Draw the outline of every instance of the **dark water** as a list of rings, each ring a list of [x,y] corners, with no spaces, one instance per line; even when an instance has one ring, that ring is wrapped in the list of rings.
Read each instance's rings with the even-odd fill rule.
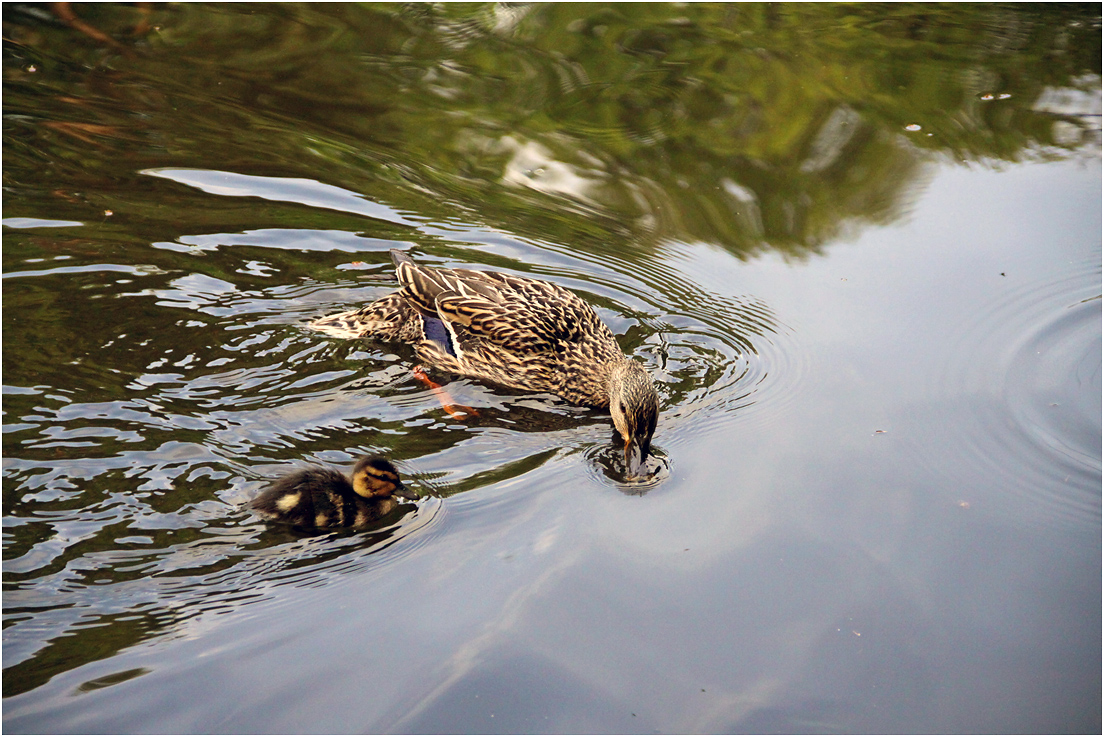
[[[3,275],[4,731],[14,732],[1099,732],[1101,727],[1101,299],[1100,6],[482,5],[75,5],[71,9],[4,4]],[[649,485],[612,479],[609,417],[558,400],[454,379],[447,388],[479,416],[458,422],[411,375],[408,348],[336,341],[306,330],[306,322],[390,291],[388,248],[404,248],[426,263],[502,270],[552,280],[581,294],[655,378],[663,405],[655,442],[668,470]],[[243,506],[269,478],[306,461],[346,465],[365,452],[386,452],[424,496],[370,530],[305,536],[259,523]]]

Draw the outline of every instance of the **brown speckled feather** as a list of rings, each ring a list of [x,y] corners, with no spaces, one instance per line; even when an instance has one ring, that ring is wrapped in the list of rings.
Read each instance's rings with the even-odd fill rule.
[[[328,316],[313,322],[311,327],[336,337],[348,339],[366,337],[412,344],[423,362],[438,369],[520,389],[557,394],[576,404],[604,407],[609,404],[605,364],[625,360],[612,333],[581,298],[558,285],[505,273],[422,267],[397,250],[393,254],[401,289],[360,309]],[[426,338],[419,315],[439,318],[448,324],[456,342],[457,355],[452,356],[444,345]]]
[[[424,340],[415,345],[420,358],[427,363],[452,372],[526,390],[555,393],[574,403],[602,407],[609,403],[604,364],[625,360],[615,339],[590,306],[572,292],[551,283],[495,272],[477,272],[464,269],[437,269],[422,267],[405,257],[398,260],[397,274],[405,297],[423,313],[438,317],[450,325],[459,347],[456,357],[449,354],[436,342]]]
[[[310,323],[310,327],[333,337],[350,340],[370,337],[389,342],[414,343],[423,339],[422,323],[415,309],[399,291],[376,300],[363,308],[322,317]]]

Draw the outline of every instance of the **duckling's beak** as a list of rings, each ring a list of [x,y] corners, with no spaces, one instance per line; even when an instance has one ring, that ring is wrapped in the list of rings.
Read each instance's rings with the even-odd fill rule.
[[[405,487],[400,481],[393,492],[393,495],[400,498],[413,501],[418,499],[421,497],[416,492],[406,487]]]

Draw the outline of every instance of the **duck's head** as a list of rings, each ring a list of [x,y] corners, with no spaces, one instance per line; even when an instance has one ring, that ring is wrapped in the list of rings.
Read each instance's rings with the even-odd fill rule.
[[[418,499],[417,495],[404,486],[394,465],[388,460],[380,456],[364,456],[354,466],[351,476],[353,489],[359,495],[366,498],[378,497],[385,498],[393,495],[409,499]]]
[[[626,360],[617,364],[611,369],[608,381],[610,401],[610,411],[614,425],[624,441],[624,453],[627,470],[630,476],[638,476],[650,451],[650,444],[657,423],[659,407],[659,398],[651,378],[643,367],[634,360]]]

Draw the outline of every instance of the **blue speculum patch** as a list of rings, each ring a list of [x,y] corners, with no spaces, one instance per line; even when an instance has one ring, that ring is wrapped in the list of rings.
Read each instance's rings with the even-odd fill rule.
[[[442,320],[438,318],[423,316],[423,320],[424,332],[427,339],[437,343],[448,353],[454,357],[458,356],[451,336],[447,328]]]

